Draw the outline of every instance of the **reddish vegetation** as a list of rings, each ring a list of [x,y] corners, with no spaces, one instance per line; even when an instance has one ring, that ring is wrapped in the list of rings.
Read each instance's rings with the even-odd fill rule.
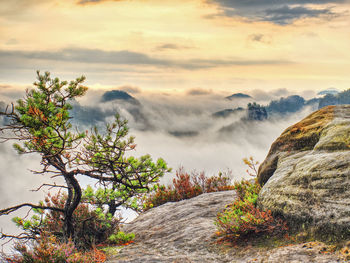
[[[231,185],[229,177],[224,176],[220,172],[218,176],[206,177],[204,172],[199,173],[195,173],[189,174],[182,169],[179,169],[176,173],[176,178],[173,179],[173,184],[168,186],[158,185],[156,189],[153,193],[146,197],[143,202],[143,206],[144,210],[161,205],[167,202],[173,202],[182,200],[192,198],[199,195],[203,193],[207,193],[211,192],[231,190],[233,189],[233,185]]]
[[[248,238],[255,235],[259,235],[263,234],[267,235],[284,233],[287,229],[287,226],[285,222],[272,216],[271,211],[263,211],[257,207],[257,200],[258,194],[261,188],[257,181],[251,182],[245,180],[240,183],[236,183],[234,187],[237,192],[238,197],[232,204],[228,205],[224,211],[218,214],[216,221],[219,230],[218,235],[222,235],[224,238],[235,242],[235,241]]]
[[[119,230],[119,219],[115,218],[107,219],[100,214],[93,210],[86,204],[81,203],[74,212],[73,216],[75,224],[75,241],[79,247],[86,248],[91,248],[95,244],[100,244],[105,242],[109,236]],[[43,230],[50,233],[58,233],[62,232],[63,225],[62,214],[55,211],[50,211],[46,216],[45,221],[42,227]],[[58,194],[53,196],[49,194],[45,199],[45,206],[64,207],[66,196]]]

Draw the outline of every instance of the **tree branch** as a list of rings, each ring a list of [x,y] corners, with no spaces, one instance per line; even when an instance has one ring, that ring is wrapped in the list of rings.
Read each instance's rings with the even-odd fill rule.
[[[44,184],[46,183],[43,184],[36,189],[33,189],[29,191],[35,192],[39,191],[42,187],[46,186],[50,186],[49,190],[51,190],[53,188],[57,187],[61,188],[65,188],[68,189],[68,187],[66,186],[60,185],[56,185],[56,183],[52,184]]]
[[[51,210],[61,212],[62,212],[63,214],[64,210],[56,207],[44,206],[31,204],[29,203],[24,203],[19,205],[11,207],[1,210],[0,211],[0,216],[3,215],[7,215],[23,207],[27,206],[33,208],[31,209],[36,209]]]

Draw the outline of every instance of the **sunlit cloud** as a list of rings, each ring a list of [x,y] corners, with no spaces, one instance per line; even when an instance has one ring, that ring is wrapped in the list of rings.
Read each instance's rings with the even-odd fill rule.
[[[253,21],[265,21],[280,25],[288,25],[299,19],[307,18],[322,17],[327,20],[340,14],[333,12],[332,7],[322,7],[326,5],[343,4],[349,2],[346,0],[323,0],[319,1],[311,0],[290,1],[286,0],[276,1],[268,0],[270,1],[263,1],[255,0],[251,1],[233,0],[208,0],[208,2],[217,3],[221,9],[220,15],[231,17],[243,17]]]
[[[32,60],[61,61],[73,63],[77,62],[84,63],[109,64],[120,65],[137,65],[163,67],[181,68],[191,70],[206,68],[234,66],[266,65],[280,65],[293,63],[291,61],[283,60],[268,60],[224,59],[199,59],[179,60],[153,57],[143,53],[125,50],[117,51],[107,51],[96,49],[68,48],[57,51],[22,51],[18,50],[14,51],[10,51],[0,50],[0,58],[9,59],[13,61]]]

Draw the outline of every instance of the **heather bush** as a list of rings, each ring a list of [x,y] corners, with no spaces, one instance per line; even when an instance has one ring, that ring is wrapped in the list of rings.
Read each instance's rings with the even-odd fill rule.
[[[186,172],[181,168],[176,171],[176,176],[173,180],[172,185],[165,186],[157,184],[149,195],[145,196],[143,200],[143,210],[147,210],[153,207],[161,205],[168,202],[173,202],[182,200],[192,198],[201,194],[206,193],[219,191],[232,190],[233,186],[229,177],[229,173],[225,174],[221,173],[217,176],[207,177],[205,176],[204,172],[199,173],[193,172],[190,174]]]
[[[250,236],[267,234],[268,235],[273,235],[282,233],[287,230],[287,226],[285,222],[278,218],[274,218],[271,213],[271,211],[263,211],[257,207],[257,203],[258,195],[261,189],[260,185],[258,183],[256,177],[252,180],[243,180],[239,183],[234,183],[234,188],[237,193],[237,198],[233,203],[228,205],[223,212],[218,213],[215,223],[219,230],[218,234],[229,240],[235,241],[239,239],[249,238]],[[258,163],[254,161],[252,157],[249,159],[244,159],[244,162],[248,165],[250,170],[248,172],[250,175],[255,176],[257,171],[255,167]]]
[[[73,240],[77,248],[82,249],[91,249],[96,244],[100,244],[106,242],[111,235],[119,231],[120,218],[113,217],[112,215],[103,211],[103,208],[98,207],[94,209],[91,205],[81,202],[73,214],[74,224],[75,230]],[[43,233],[50,233],[58,239],[58,240],[63,241],[63,217],[62,213],[50,210],[45,212],[40,209],[35,209],[32,218],[28,220],[18,217],[14,218],[13,221],[29,235],[41,241]],[[48,206],[63,207],[67,196],[63,194],[58,193],[52,196],[49,193],[42,204]]]
[[[42,239],[37,242],[32,249],[30,249],[22,243],[18,243],[15,245],[15,249],[19,254],[12,256],[4,256],[3,259],[5,262],[18,263],[85,263],[87,262],[92,263],[105,262],[101,260],[101,255],[93,250],[84,252],[85,251],[79,251],[71,240],[65,243],[61,243],[55,236],[47,236],[46,234],[42,234]]]

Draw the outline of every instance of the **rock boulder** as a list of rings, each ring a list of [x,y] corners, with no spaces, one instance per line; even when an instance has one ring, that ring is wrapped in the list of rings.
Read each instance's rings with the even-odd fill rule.
[[[262,208],[271,210],[275,214],[283,215],[293,229],[306,228],[319,236],[344,238],[350,236],[350,130],[350,105],[329,106],[315,112],[296,124],[286,129],[272,145],[267,157],[259,168],[258,179],[263,186],[259,196],[259,204]]]

